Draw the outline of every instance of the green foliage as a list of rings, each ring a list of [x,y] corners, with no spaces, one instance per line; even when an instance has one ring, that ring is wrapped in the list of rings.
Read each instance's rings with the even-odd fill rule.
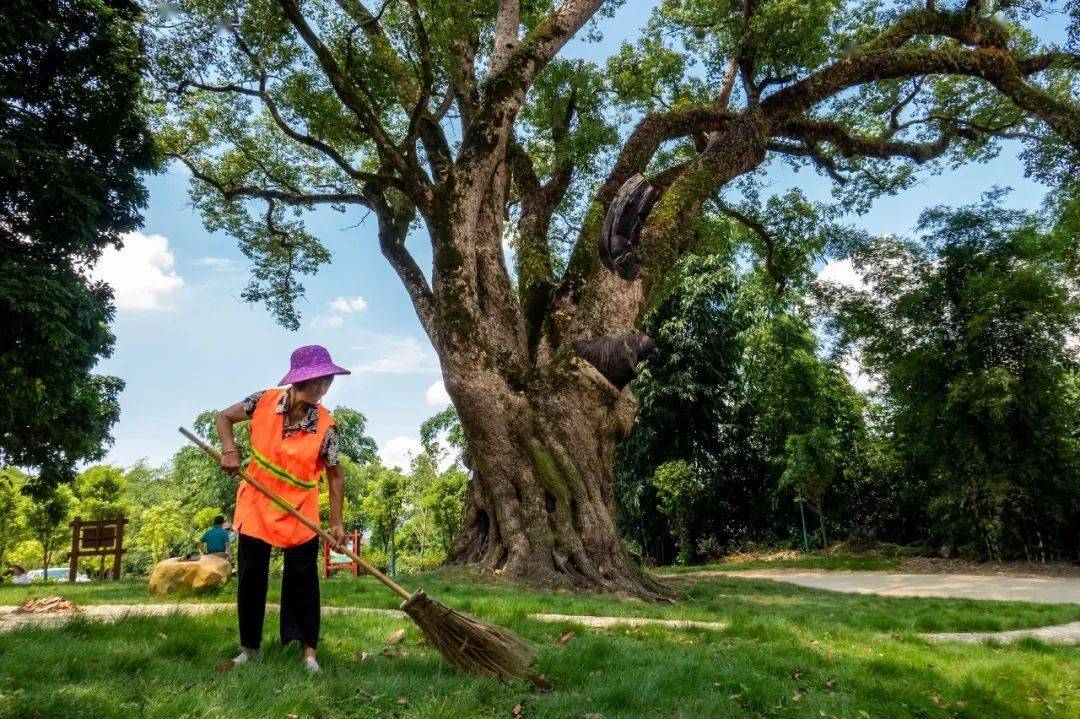
[[[0,104],[0,321],[6,339],[0,352],[0,371],[4,388],[0,402],[0,463],[35,468],[27,490],[45,496],[49,487],[72,480],[76,463],[100,458],[109,442],[109,431],[119,414],[117,398],[123,384],[118,378],[93,374],[94,365],[112,353],[114,338],[107,325],[113,317],[112,292],[104,283],[88,281],[85,271],[106,247],[122,245],[122,233],[139,227],[146,196],[140,173],[153,169],[157,162],[147,125],[147,112],[141,97],[142,48],[135,29],[139,7],[128,0],[16,0],[6,5],[0,32],[0,93],[6,100]]]
[[[402,529],[403,539],[402,546],[416,553],[418,566],[427,569],[437,567],[442,563],[461,524],[467,478],[466,473],[454,466],[443,472],[438,471],[436,459],[426,452],[413,459],[408,485],[410,514]]]
[[[455,463],[460,461],[467,450],[464,431],[455,407],[451,405],[423,422],[420,428],[420,440],[425,452],[440,461],[449,452],[454,454]]]
[[[676,529],[676,541],[678,549],[678,563],[686,564],[691,561],[693,554],[690,535],[693,507],[694,503],[699,497],[702,487],[692,468],[682,459],[661,464],[652,475],[651,482],[656,489],[660,510],[674,521]]]
[[[129,505],[124,499],[129,483],[122,468],[111,465],[99,465],[88,468],[75,479],[75,494],[78,500],[74,513],[81,518],[90,520],[111,519],[128,515]]]
[[[20,491],[27,478],[22,472],[13,468],[2,468],[0,472],[0,572],[5,570],[9,559],[8,554],[23,538],[24,528],[22,523],[23,517],[23,505],[24,499]]]
[[[365,434],[367,417],[359,411],[346,407],[339,407],[332,411],[332,415],[337,428],[340,450],[342,454],[348,457],[354,462],[361,464],[369,463],[375,460],[377,452],[377,445],[373,439]]]
[[[788,283],[784,295],[778,297],[772,276],[752,269],[741,279],[729,268],[731,245],[718,244],[719,255],[684,257],[643,324],[658,344],[633,386],[639,397],[639,417],[633,433],[620,449],[617,463],[621,529],[655,562],[693,559],[702,540],[727,550],[748,541],[793,540],[799,516],[792,503],[800,488],[815,488],[814,499],[820,506],[829,487],[836,481],[835,494],[848,495],[851,482],[864,471],[859,448],[867,441],[860,399],[838,368],[817,356],[818,341],[800,310],[770,311],[769,306],[793,304],[806,280]],[[808,462],[825,448],[836,461],[831,467]]]
[[[1061,224],[1048,228],[1031,215],[1002,208],[1000,191],[992,192],[979,204],[954,210],[940,207],[925,211],[918,222],[922,235],[914,241],[881,237],[853,257],[869,286],[865,291],[832,286],[822,293],[832,312],[839,350],[858,352],[863,365],[883,381],[884,421],[896,444],[900,470],[893,482],[911,482],[911,476],[926,475],[925,493],[911,512],[928,505],[928,518],[934,539],[962,551],[988,557],[1075,554],[1080,533],[1080,494],[1077,490],[1079,408],[1075,391],[1077,363],[1067,341],[1078,331],[1078,303],[1070,288],[1076,277],[1071,263],[1076,238],[1061,234]]]
[[[23,523],[28,535],[41,547],[42,569],[56,563],[58,550],[70,536],[69,520],[74,498],[69,487],[61,485],[55,487],[51,487],[44,493],[39,492],[27,498],[23,505]]]
[[[134,547],[148,554],[152,562],[156,564],[164,559],[181,553],[193,545],[191,515],[178,500],[169,500],[146,508],[138,516],[132,541]]]

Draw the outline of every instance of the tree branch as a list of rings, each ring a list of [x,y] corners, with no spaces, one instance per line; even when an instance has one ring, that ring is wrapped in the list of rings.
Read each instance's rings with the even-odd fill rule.
[[[807,157],[823,170],[836,182],[842,185],[848,182],[849,178],[843,175],[833,158],[823,153],[815,143],[804,142],[796,145],[773,141],[766,144],[766,150],[794,156]]]
[[[840,123],[827,121],[803,119],[794,119],[777,126],[775,134],[799,140],[809,144],[829,142],[845,157],[863,156],[884,159],[895,157],[905,157],[918,164],[922,164],[943,154],[957,133],[950,126],[944,129],[938,139],[931,142],[918,143],[851,135]]]
[[[397,274],[410,298],[419,321],[437,353],[440,347],[436,321],[436,305],[432,291],[425,275],[404,244],[415,213],[410,209],[404,210],[395,208],[383,193],[370,193],[368,199],[377,217],[380,250]]]
[[[764,261],[766,270],[775,283],[775,288],[778,294],[782,295],[786,288],[786,278],[775,264],[775,240],[761,221],[746,214],[737,209],[730,206],[715,198],[714,203],[721,213],[735,220],[749,229],[761,240],[764,247]]]
[[[525,93],[538,74],[567,42],[602,6],[604,0],[565,0],[563,4],[539,22],[511,52],[502,69],[489,75],[484,82],[485,101],[471,120],[459,159],[459,165],[470,166],[480,157],[495,162],[502,160],[499,148],[507,139],[511,124],[525,98]],[[485,167],[475,168],[482,177],[492,168]]]
[[[176,153],[165,153],[166,157],[179,160],[190,170],[193,176],[217,190],[227,202],[239,198],[252,198],[279,201],[290,205],[307,206],[323,204],[357,204],[371,208],[369,200],[363,194],[338,192],[334,193],[305,193],[246,185],[229,186],[205,172],[192,160],[184,155]]]
[[[304,41],[315,55],[339,99],[357,117],[365,131],[373,140],[383,162],[415,182],[422,184],[422,174],[409,165],[379,120],[378,116],[369,104],[348,81],[329,48],[321,41],[302,14],[295,0],[278,0],[279,4],[290,22]]]
[[[930,74],[963,75],[985,79],[1022,109],[1043,120],[1072,145],[1080,150],[1080,111],[1070,104],[1057,100],[1041,89],[1024,83],[1017,64],[1009,53],[996,48],[979,48],[972,50],[943,48],[906,51],[878,51],[859,54],[850,59],[837,62],[792,85],[778,91],[762,101],[762,108],[771,123],[782,124],[846,89],[872,81]]]

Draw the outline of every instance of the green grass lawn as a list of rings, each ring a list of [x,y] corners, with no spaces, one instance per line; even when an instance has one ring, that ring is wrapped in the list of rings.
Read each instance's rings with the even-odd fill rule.
[[[326,615],[320,654],[325,673],[312,678],[300,669],[297,648],[275,645],[276,614],[269,614],[263,660],[222,673],[215,666],[236,651],[234,617],[229,611],[196,617],[131,618],[116,626],[78,619],[58,628],[24,628],[0,635],[0,717],[265,717],[510,717],[519,703],[524,717],[713,717],[738,716],[839,717],[1070,717],[1080,715],[1080,649],[1028,642],[1007,647],[927,644],[916,632],[1017,628],[1080,620],[1080,607],[930,599],[905,599],[836,594],[769,582],[734,578],[678,579],[681,601],[675,605],[653,605],[617,598],[525,590],[453,570],[404,578],[451,605],[507,625],[542,646],[537,670],[553,684],[550,692],[540,692],[523,682],[504,683],[453,674],[405,620],[367,615]],[[728,622],[722,631],[621,626],[603,630],[530,620],[528,613],[676,617]],[[145,584],[130,582],[53,588],[0,586],[0,604],[16,604],[28,596],[60,593],[81,604],[145,602]],[[325,605],[394,607],[395,598],[371,580],[340,576],[322,585]],[[398,657],[382,655],[386,636],[405,625],[408,634]],[[553,643],[572,628],[578,635],[560,649]],[[209,600],[232,601],[231,587]],[[361,664],[354,659],[360,651],[372,655]]]

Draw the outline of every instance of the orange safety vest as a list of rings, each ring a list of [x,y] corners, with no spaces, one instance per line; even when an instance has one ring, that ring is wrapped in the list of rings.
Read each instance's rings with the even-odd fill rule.
[[[252,456],[246,470],[252,477],[276,493],[315,524],[319,523],[318,482],[325,468],[321,450],[326,433],[335,424],[330,414],[320,403],[317,407],[319,413],[316,432],[299,431],[287,438],[283,437],[285,414],[275,411],[284,390],[272,388],[262,395],[253,413],[250,426]],[[315,533],[286,512],[274,501],[246,482],[240,482],[233,523],[237,532],[263,540],[276,547],[298,546],[314,537]]]

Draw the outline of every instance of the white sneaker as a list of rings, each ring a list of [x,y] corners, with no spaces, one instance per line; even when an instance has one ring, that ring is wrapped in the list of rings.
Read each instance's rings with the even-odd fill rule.
[[[321,668],[317,661],[317,659],[313,657],[305,657],[303,661],[304,667],[306,670],[312,673],[321,673]]]
[[[259,658],[261,653],[260,650],[252,650],[244,648],[239,655],[232,660],[234,666],[242,664],[250,660],[254,660]]]

